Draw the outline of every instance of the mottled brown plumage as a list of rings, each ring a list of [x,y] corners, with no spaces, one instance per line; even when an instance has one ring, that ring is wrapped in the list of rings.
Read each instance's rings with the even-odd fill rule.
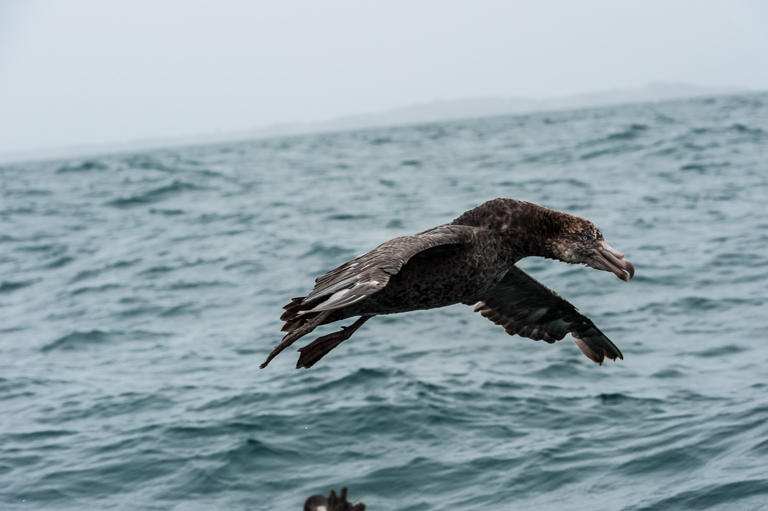
[[[515,264],[524,257],[535,256],[554,259],[573,264],[586,264],[594,268],[612,272],[626,282],[635,274],[632,264],[606,244],[600,231],[586,219],[548,209],[534,204],[510,199],[494,199],[466,212],[452,222],[414,235],[395,238],[319,277],[313,290],[306,297],[292,298],[281,318],[286,335],[260,367],[264,367],[281,351],[320,325],[360,316],[352,326],[321,337],[299,350],[301,354],[297,367],[309,368],[340,343],[347,339],[371,316],[435,308],[460,303],[476,305],[475,311],[504,328],[506,332],[552,343],[571,333],[573,340],[586,356],[601,365],[605,357],[614,360],[623,357],[620,351],[589,319],[556,293],[534,279]]]

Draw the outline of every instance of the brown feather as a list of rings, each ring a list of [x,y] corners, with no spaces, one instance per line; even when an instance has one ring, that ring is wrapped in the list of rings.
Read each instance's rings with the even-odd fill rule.
[[[317,278],[314,289],[305,297],[294,298],[284,306],[282,330],[288,333],[270,355],[263,367],[281,350],[321,325],[359,316],[367,319],[372,316],[436,308],[461,303],[475,305],[475,311],[502,327],[509,334],[554,343],[570,333],[574,341],[587,357],[599,364],[606,358],[623,358],[621,352],[589,319],[556,293],[526,274],[516,264],[521,258],[533,256],[555,259],[574,264],[589,264],[599,269],[606,269],[607,263],[595,266],[593,253],[605,245],[602,235],[589,220],[525,202],[509,199],[494,199],[464,213],[452,222],[414,235],[395,238]],[[327,334],[303,349],[304,366],[313,364],[351,334],[352,330]],[[617,276],[627,281],[634,272],[631,263],[612,261],[628,272],[628,276],[616,269]],[[612,251],[620,259],[622,254]]]

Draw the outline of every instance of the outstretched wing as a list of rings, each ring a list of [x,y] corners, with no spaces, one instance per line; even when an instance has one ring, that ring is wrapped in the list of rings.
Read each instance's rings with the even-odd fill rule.
[[[579,312],[573,305],[556,293],[542,284],[515,265],[483,300],[477,303],[474,310],[495,323],[502,326],[508,334],[521,336],[550,343],[563,339],[567,333],[571,333],[573,340],[585,355],[598,364],[602,364],[605,357],[614,360],[618,358],[623,359],[621,352],[594,324],[589,318]]]
[[[355,303],[385,287],[391,276],[399,272],[408,260],[420,252],[440,245],[463,244],[471,242],[476,228],[462,225],[443,225],[414,235],[396,238],[386,242],[371,251],[352,260],[316,279],[316,284],[312,292],[301,301],[302,310],[299,314],[338,309]],[[304,308],[314,303],[318,304],[310,309]]]

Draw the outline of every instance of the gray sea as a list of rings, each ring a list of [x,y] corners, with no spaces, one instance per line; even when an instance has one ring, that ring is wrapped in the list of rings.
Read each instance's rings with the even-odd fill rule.
[[[308,495],[346,487],[372,511],[473,510],[768,510],[768,94],[621,106],[263,140],[0,166],[0,510],[299,510]],[[294,370],[297,352],[287,349],[263,371],[257,367],[281,336],[281,306],[311,289],[315,277],[389,239],[451,221],[462,212],[495,197],[517,198],[589,218],[636,267],[636,277],[626,284],[607,272],[545,260],[523,260],[523,267],[586,313],[622,350],[626,359],[599,367],[587,359],[568,338],[553,345],[510,336],[465,305],[375,318],[310,370]]]

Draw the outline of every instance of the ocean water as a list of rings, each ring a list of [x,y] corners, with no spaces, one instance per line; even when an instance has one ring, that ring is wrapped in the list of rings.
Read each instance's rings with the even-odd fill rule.
[[[233,143],[0,166],[0,509],[241,510],[299,510],[307,496],[346,486],[372,510],[767,510],[768,504],[768,94],[644,104]],[[622,349],[626,360],[595,366],[567,339],[552,345],[508,335],[464,305],[374,319],[310,370],[294,370],[297,352],[287,349],[263,371],[257,367],[281,336],[280,308],[292,297],[307,294],[317,276],[391,238],[448,222],[464,211],[496,196],[521,199],[590,218],[637,269],[636,278],[625,284],[610,273],[545,260],[527,259],[521,265],[588,315]]]

